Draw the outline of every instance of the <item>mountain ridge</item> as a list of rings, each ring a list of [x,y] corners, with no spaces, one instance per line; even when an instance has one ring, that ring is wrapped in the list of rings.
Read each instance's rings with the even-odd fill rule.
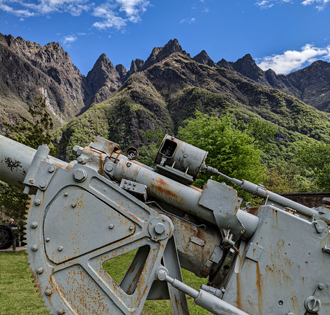
[[[114,66],[106,54],[101,54],[85,78],[74,65],[68,55],[57,43],[51,43],[44,46],[7,36],[0,35],[0,41],[2,74],[1,79],[1,95],[4,106],[2,119],[15,125],[13,103],[17,104],[19,114],[33,102],[33,96],[42,94],[47,100],[50,111],[62,119],[57,128],[63,123],[68,123],[56,131],[58,144],[63,158],[74,141],[80,140],[82,145],[86,142],[90,142],[95,135],[102,135],[125,146],[129,144],[137,146],[146,143],[143,134],[148,129],[159,129],[174,135],[185,119],[193,116],[196,110],[218,115],[229,111],[247,123],[251,117],[257,116],[269,123],[278,126],[280,131],[276,136],[277,141],[293,142],[300,137],[330,142],[330,130],[329,115],[314,108],[318,107],[329,110],[327,88],[330,84],[330,65],[326,62],[316,62],[310,66],[286,76],[277,74],[271,70],[263,71],[256,64],[251,55],[247,54],[235,62],[228,62],[223,59],[215,63],[204,50],[192,58],[187,52],[183,50],[177,39],[170,40],[164,47],[155,47],[146,61],[139,59],[132,60],[129,71],[121,64]],[[304,104],[302,99],[308,99],[315,107]],[[312,93],[313,89],[321,94]]]

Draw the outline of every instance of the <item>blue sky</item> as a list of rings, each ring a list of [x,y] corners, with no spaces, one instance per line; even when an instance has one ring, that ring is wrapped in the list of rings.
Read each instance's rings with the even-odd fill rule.
[[[170,39],[177,38],[183,49],[194,56],[204,49],[216,63],[223,58],[229,61],[235,61],[249,53],[263,70],[271,68],[277,73],[289,73],[308,65],[312,62],[319,59],[330,62],[330,0],[180,0],[104,0],[100,1],[86,0],[0,0],[0,32],[6,35],[20,36],[24,39],[44,45],[50,42],[59,42],[80,71],[85,75],[91,70],[98,57],[105,52],[114,65],[121,63],[128,69],[132,60],[138,58],[146,60],[154,47],[164,46]]]

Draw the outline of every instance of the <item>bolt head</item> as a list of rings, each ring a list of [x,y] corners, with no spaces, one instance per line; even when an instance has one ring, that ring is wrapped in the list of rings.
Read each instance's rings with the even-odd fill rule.
[[[38,246],[39,245],[35,244],[31,246],[31,250],[35,252],[38,250]]]
[[[321,290],[323,290],[325,287],[325,285],[321,283],[318,284],[318,289]]]
[[[78,182],[82,182],[86,180],[87,176],[87,172],[83,169],[78,169],[74,171],[74,175],[73,175],[75,180]]]
[[[47,183],[43,182],[38,186],[42,189],[44,189],[46,186],[46,184]]]
[[[59,250],[61,252],[63,249],[62,245],[61,247],[60,245],[58,248],[58,252]]]
[[[49,242],[51,240],[48,238],[46,238],[46,242]]]
[[[317,314],[320,311],[321,307],[321,303],[320,299],[316,296],[309,296],[305,301],[304,305],[307,311],[313,314]]]
[[[164,281],[166,278],[166,274],[165,270],[159,270],[158,273],[158,278],[160,281]]]
[[[162,223],[157,223],[154,228],[155,233],[157,233],[159,235],[163,234],[165,231],[165,225]]]
[[[83,147],[78,146],[80,145],[75,145],[72,150],[72,151],[76,156],[80,156],[83,150]]]
[[[38,199],[35,200],[35,205],[38,206],[41,204],[41,201]]]
[[[134,227],[132,226],[130,226],[129,229],[131,231],[133,231]]]
[[[111,223],[109,226],[109,229],[113,229],[114,227],[113,223],[112,225]]]
[[[74,203],[70,206],[73,208],[74,208],[78,205],[75,203]]]
[[[108,162],[105,166],[105,171],[107,172],[111,172],[113,169],[112,165],[109,163]]]
[[[53,173],[55,171],[55,167],[54,166],[50,166],[48,169],[49,174],[50,173]]]

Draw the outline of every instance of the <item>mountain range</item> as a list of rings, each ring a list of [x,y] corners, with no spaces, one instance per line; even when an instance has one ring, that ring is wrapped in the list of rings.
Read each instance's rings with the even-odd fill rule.
[[[143,137],[145,130],[159,128],[165,132],[175,134],[185,119],[193,116],[196,110],[219,115],[227,110],[247,122],[254,115],[280,128],[275,140],[293,142],[300,137],[305,137],[330,142],[330,123],[329,119],[330,105],[330,64],[323,61],[317,61],[305,68],[286,75],[278,75],[270,69],[266,71],[261,70],[249,54],[234,62],[229,62],[223,59],[217,62],[213,61],[204,50],[194,57],[184,51],[176,39],[170,41],[162,47],[154,48],[147,60],[134,59],[128,71],[122,64],[114,66],[105,53],[100,56],[86,76],[82,75],[72,62],[69,56],[58,43],[50,43],[44,46],[13,36],[0,34],[1,100],[2,120],[13,124],[18,123],[18,114],[28,117],[27,108],[40,96],[45,97],[48,110],[52,113],[55,123],[58,144],[62,157],[73,144],[85,145],[89,143],[95,135],[101,135],[124,146],[131,144],[137,146],[146,141]]]

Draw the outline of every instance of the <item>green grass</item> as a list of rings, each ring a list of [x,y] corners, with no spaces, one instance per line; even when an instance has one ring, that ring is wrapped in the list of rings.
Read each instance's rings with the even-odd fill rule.
[[[28,265],[27,259],[24,252],[0,252],[0,315],[49,315],[41,299],[36,292],[32,280]],[[119,283],[134,256],[135,251],[133,251],[105,262],[103,266],[108,273],[113,276],[114,280]],[[159,315],[172,314],[171,303],[168,301],[146,301],[145,305],[142,312],[143,315],[151,315],[155,314]],[[184,281],[186,284],[198,290],[201,284],[205,284],[207,280],[198,278],[188,271],[182,270]],[[193,303],[193,299],[188,297],[188,303],[190,314],[194,315],[207,314],[212,314]],[[99,314],[102,315],[109,315],[107,314]]]
[[[0,315],[49,315],[49,313],[35,290],[29,270],[27,259],[24,252],[0,252]]]

